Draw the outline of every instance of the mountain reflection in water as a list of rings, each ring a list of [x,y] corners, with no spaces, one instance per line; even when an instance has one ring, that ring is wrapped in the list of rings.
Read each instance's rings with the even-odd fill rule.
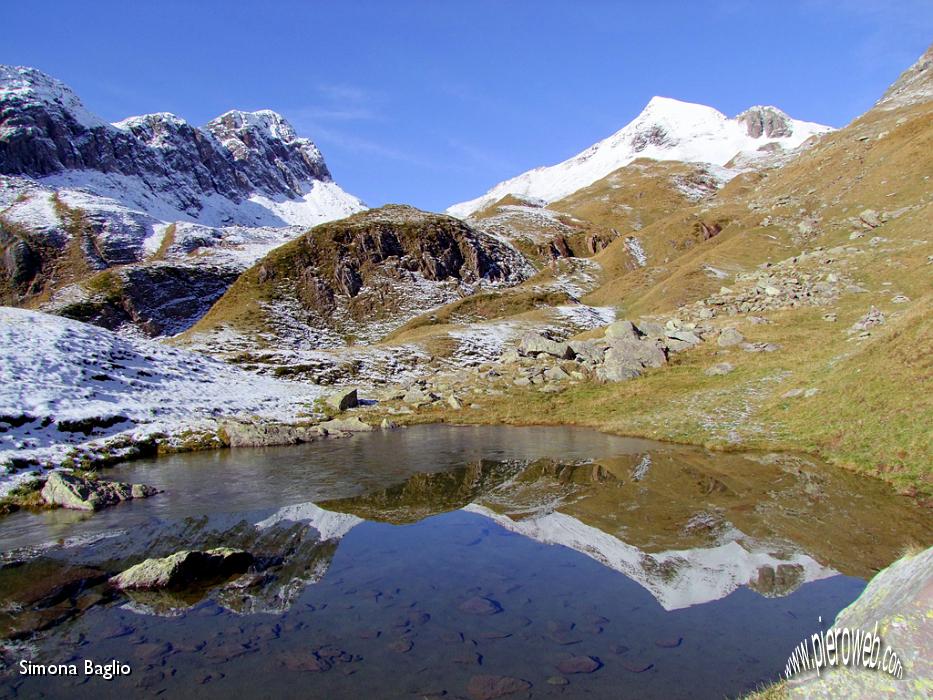
[[[859,593],[872,569],[892,561],[903,542],[929,533],[929,518],[869,483],[792,455],[725,455],[640,441],[607,442],[586,457],[576,431],[572,449],[554,449],[555,457],[501,450],[495,459],[476,457],[477,443],[492,452],[507,428],[460,432],[453,428],[422,428],[399,439],[463,440],[468,463],[447,452],[436,470],[395,475],[352,496],[342,480],[317,488],[324,498],[199,515],[132,508],[124,511],[131,528],[116,530],[114,517],[79,522],[80,537],[57,544],[20,546],[7,552],[0,572],[3,636],[25,640],[43,662],[69,656],[78,642],[81,657],[124,658],[134,664],[134,675],[106,683],[60,679],[41,688],[52,696],[98,696],[133,688],[187,695],[212,696],[235,687],[290,697],[294,673],[327,697],[472,694],[481,675],[513,679],[518,695],[603,694],[619,686],[646,697],[720,697],[741,692],[776,675],[790,647],[811,630],[818,615],[830,619]],[[223,546],[249,551],[256,562],[249,572],[223,581],[204,581],[177,590],[114,592],[105,579],[146,558]],[[127,466],[120,475],[142,481],[162,473],[169,500],[173,482],[195,483],[193,474]],[[38,686],[9,672],[1,680],[6,694],[29,696]],[[366,438],[341,446],[321,470],[335,469],[352,445],[358,460]],[[23,654],[18,642],[7,642],[3,656],[8,664]],[[198,477],[210,489],[219,472],[203,466]],[[868,505],[875,515],[856,530],[851,524]],[[381,459],[385,445],[374,439],[368,459]],[[22,520],[11,531],[14,542],[32,521]],[[846,541],[832,542],[825,532],[850,532]]]

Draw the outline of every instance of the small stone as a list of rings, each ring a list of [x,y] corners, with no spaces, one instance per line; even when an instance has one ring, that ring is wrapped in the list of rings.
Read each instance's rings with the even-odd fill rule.
[[[399,653],[408,653],[412,649],[414,645],[412,640],[407,638],[400,638],[389,645],[389,649]]]
[[[503,609],[499,602],[487,597],[477,596],[473,596],[459,605],[459,609],[463,612],[476,615],[493,615],[502,612]]]
[[[662,648],[675,648],[681,645],[682,641],[683,641],[682,637],[677,636],[675,637],[666,638],[660,639],[655,641],[655,645]]]
[[[722,363],[718,363],[706,369],[704,373],[708,376],[719,376],[727,374],[734,370],[734,366],[726,361]]]
[[[532,687],[531,683],[525,680],[508,676],[478,675],[471,678],[467,687],[467,692],[473,700],[491,700],[527,690]]]
[[[602,663],[598,659],[588,656],[575,656],[559,661],[556,665],[557,669],[563,674],[569,674],[592,673],[602,667]]]
[[[634,660],[622,660],[621,665],[627,670],[633,673],[642,673],[652,668],[654,664],[649,662]]]
[[[552,676],[547,679],[547,684],[555,686],[565,686],[569,684],[569,680],[562,676]]]
[[[462,410],[462,405],[455,395],[450,395],[447,400],[447,403],[450,408],[454,410]]]

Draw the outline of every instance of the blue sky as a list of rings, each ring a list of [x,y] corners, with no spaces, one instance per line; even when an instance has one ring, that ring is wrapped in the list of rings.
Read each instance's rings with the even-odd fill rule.
[[[499,181],[532,167],[559,162],[627,124],[654,94],[708,104],[732,116],[753,104],[775,104],[795,117],[840,127],[868,108],[933,39],[933,1],[784,0],[771,3],[744,0],[617,2],[356,1],[298,2],[172,2],[7,2],[2,10],[0,62],[34,66],[66,82],[79,93],[90,110],[111,121],[146,112],[170,111],[198,125],[231,108],[277,110],[320,146],[338,183],[373,206],[400,201],[435,211],[480,194]]]

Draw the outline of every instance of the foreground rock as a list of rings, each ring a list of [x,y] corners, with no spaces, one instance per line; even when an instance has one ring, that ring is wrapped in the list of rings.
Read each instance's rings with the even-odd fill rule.
[[[929,697],[930,684],[933,677],[933,642],[930,635],[930,620],[933,615],[933,546],[918,554],[905,556],[875,576],[856,601],[838,614],[834,627],[873,632],[876,625],[883,647],[896,653],[903,667],[903,678],[897,679],[883,672],[879,658],[879,668],[871,669],[842,667],[823,671],[820,676],[798,677],[787,682],[787,696],[793,698],[839,698],[866,699],[884,697]]]
[[[89,479],[60,472],[51,472],[41,492],[42,501],[48,505],[78,510],[95,511],[131,499],[148,497],[160,492],[156,488],[145,485]]]
[[[201,581],[225,577],[246,571],[253,562],[253,556],[245,551],[226,548],[218,548],[205,551],[192,551],[184,550],[163,558],[148,559],[130,568],[111,579],[111,585],[122,590],[151,590],[178,587]]]

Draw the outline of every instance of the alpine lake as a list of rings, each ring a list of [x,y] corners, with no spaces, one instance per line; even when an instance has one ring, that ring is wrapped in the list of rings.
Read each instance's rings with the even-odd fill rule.
[[[795,454],[722,453],[565,427],[461,427],[440,425],[364,434],[288,447],[190,453],[117,465],[105,477],[159,487],[163,493],[91,514],[64,510],[15,513],[0,520],[0,650],[0,698],[232,697],[281,698],[710,698],[739,697],[778,677],[793,646],[831,621],[909,543],[923,543],[933,528],[930,514],[879,483]],[[244,571],[160,590],[120,591],[107,579],[146,559],[219,547],[246,551],[253,563]],[[33,664],[76,665],[77,675],[21,674],[23,660]],[[85,660],[129,666],[130,672],[110,678],[84,674]]]

